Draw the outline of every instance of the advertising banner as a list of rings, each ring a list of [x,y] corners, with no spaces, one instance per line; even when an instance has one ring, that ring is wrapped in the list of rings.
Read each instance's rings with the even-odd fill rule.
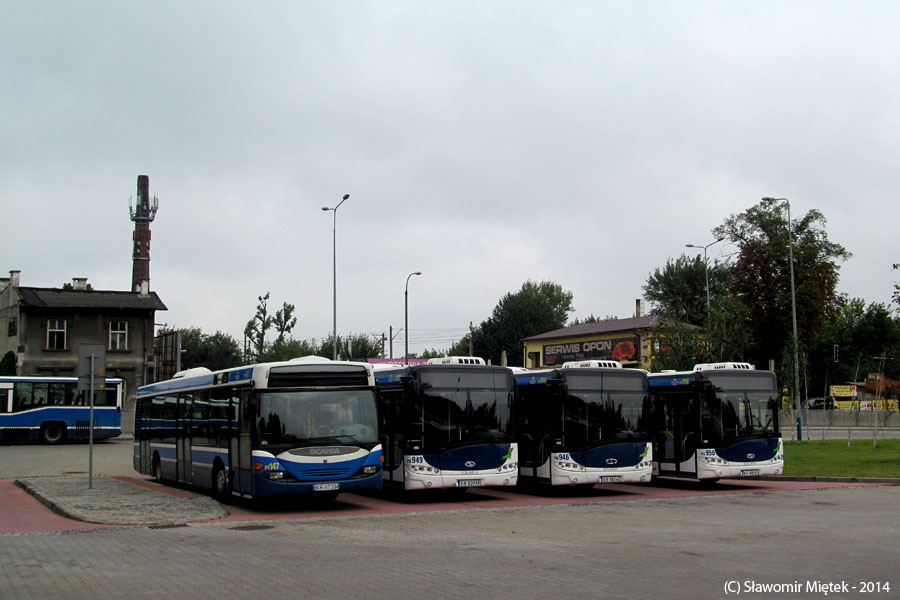
[[[543,345],[544,364],[550,366],[559,366],[566,362],[572,361],[593,360],[640,361],[640,339],[637,335],[631,337],[603,339]]]

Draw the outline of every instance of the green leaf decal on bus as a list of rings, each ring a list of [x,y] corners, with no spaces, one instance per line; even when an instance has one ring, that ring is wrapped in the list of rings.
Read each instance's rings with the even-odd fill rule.
[[[648,444],[646,444],[643,452],[640,456],[641,459],[647,458],[646,457],[649,451],[650,445]]]
[[[507,454],[503,457],[504,460],[508,460],[511,458],[513,451],[513,447],[510,445],[507,450],[508,450]]]

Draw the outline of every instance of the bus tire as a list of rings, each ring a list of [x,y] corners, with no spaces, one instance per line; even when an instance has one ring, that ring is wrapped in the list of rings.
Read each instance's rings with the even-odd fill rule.
[[[161,462],[158,454],[154,454],[152,465],[152,476],[154,480],[158,483],[162,482],[162,477]]]
[[[226,502],[230,495],[230,491],[228,481],[227,474],[222,464],[219,460],[216,460],[213,468],[212,479],[212,487],[214,496],[221,502]]]
[[[45,444],[49,444],[51,445],[61,443],[66,437],[66,427],[64,424],[57,422],[50,422],[42,425],[40,432],[41,439]]]

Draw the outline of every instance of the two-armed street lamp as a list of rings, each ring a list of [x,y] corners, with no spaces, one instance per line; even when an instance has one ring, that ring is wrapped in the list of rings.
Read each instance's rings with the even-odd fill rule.
[[[724,240],[724,238],[719,238],[714,241],[704,246],[691,244],[686,244],[686,247],[692,248],[703,249],[704,254],[704,258],[706,281],[706,290],[707,308],[709,313],[710,301],[710,294],[708,276],[709,269],[708,268],[707,253],[707,249],[711,246],[715,244]]]
[[[333,359],[337,361],[337,338],[336,315],[336,217],[337,211],[343,202],[349,199],[350,195],[346,193],[340,202],[333,208],[327,207],[322,207],[322,211],[333,211]]]
[[[408,287],[410,278],[414,275],[422,275],[422,271],[417,271],[409,274],[406,280],[405,295],[405,319],[404,323],[405,335],[405,344],[404,361],[405,365],[408,365],[408,340],[409,336],[408,319]]]

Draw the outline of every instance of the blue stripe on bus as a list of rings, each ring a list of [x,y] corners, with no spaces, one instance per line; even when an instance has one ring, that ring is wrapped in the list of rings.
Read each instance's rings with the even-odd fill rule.
[[[553,377],[544,375],[546,376],[535,377],[533,376],[515,377],[515,385],[532,385],[545,384],[554,379]]]
[[[689,385],[695,380],[690,377],[674,377],[672,378],[650,378],[648,381],[650,387],[669,387],[687,385]]]

